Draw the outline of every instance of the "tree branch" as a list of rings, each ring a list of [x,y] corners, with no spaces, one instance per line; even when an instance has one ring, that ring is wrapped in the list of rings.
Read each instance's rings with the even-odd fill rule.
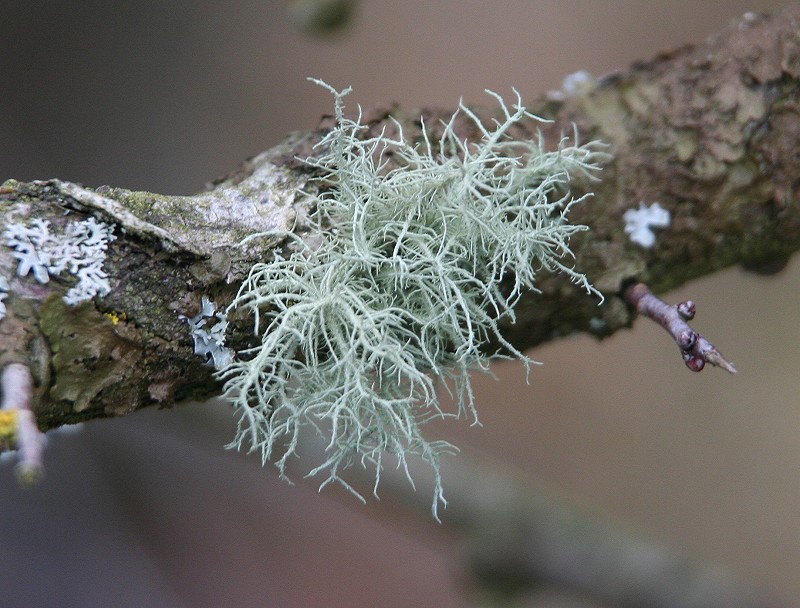
[[[569,284],[564,276],[542,273],[538,285],[542,293],[526,295],[515,310],[517,321],[504,327],[504,336],[521,349],[573,332],[590,332],[602,338],[631,323],[636,311],[624,297],[628,286],[643,281],[657,293],[734,264],[762,273],[777,272],[800,245],[800,103],[800,7],[794,6],[773,17],[749,16],[700,46],[677,49],[604,78],[574,94],[554,95],[529,105],[534,114],[555,118],[548,126],[530,122],[512,136],[534,138],[537,128],[551,144],[576,127],[582,138],[598,138],[608,143],[613,159],[606,164],[600,184],[575,184],[574,196],[594,188],[594,200],[573,210],[571,219],[592,229],[572,239],[576,265],[607,298],[602,306]],[[22,183],[10,180],[0,187],[0,211],[4,226],[41,220],[57,231],[91,215],[116,227],[103,264],[110,289],[74,309],[61,301],[66,283],[60,279],[44,284],[17,275],[14,251],[0,242],[0,275],[8,281],[0,330],[0,368],[19,362],[31,369],[35,383],[33,405],[41,429],[101,416],[122,415],[148,405],[167,406],[186,399],[202,399],[219,393],[220,387],[195,351],[184,317],[197,316],[204,295],[224,308],[253,263],[266,257],[279,239],[267,236],[241,243],[248,235],[293,230],[302,236],[309,210],[305,192],[317,188],[312,168],[296,159],[316,155],[313,147],[329,125],[325,120],[318,131],[292,135],[282,144],[247,161],[239,170],[195,196],[167,196],[107,187],[92,189],[56,180]],[[624,212],[657,201],[670,215],[670,225],[659,229],[652,249],[632,242],[625,230]],[[421,137],[420,114],[435,138],[440,120],[452,112],[432,109],[409,111],[391,110],[408,137]],[[251,336],[231,319],[228,344],[237,351],[250,345]],[[382,109],[366,117],[372,133],[396,128]],[[466,122],[455,125],[460,136],[473,139],[479,135]],[[483,119],[492,113],[475,110]]]
[[[2,406],[0,406],[0,447],[18,450],[19,456],[17,471],[19,479],[24,483],[33,483],[39,479],[43,471],[44,437],[37,426],[34,414],[31,408],[32,380],[29,368],[19,363],[13,363],[5,366],[0,377],[0,387],[2,391]]]
[[[690,300],[682,302],[676,306],[669,306],[664,301],[653,295],[645,285],[638,283],[625,290],[625,299],[635,307],[636,311],[661,325],[673,338],[677,343],[686,366],[693,371],[698,372],[704,368],[706,362],[724,369],[733,375],[737,372],[736,368],[722,356],[715,346],[689,326],[687,322],[694,317],[696,308],[694,302]]]

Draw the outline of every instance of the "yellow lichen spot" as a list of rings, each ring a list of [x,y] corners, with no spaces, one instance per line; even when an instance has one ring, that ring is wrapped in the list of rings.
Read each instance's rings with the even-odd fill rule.
[[[8,449],[14,449],[16,444],[16,440],[18,425],[18,409],[8,409],[6,410],[0,410],[0,445]]]
[[[109,318],[114,326],[117,326],[120,321],[127,321],[127,316],[125,312],[110,311],[112,312],[103,313],[105,317]]]

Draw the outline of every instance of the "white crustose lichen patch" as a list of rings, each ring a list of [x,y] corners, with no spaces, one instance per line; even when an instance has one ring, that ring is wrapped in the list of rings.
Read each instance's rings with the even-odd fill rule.
[[[473,370],[487,371],[491,360],[510,356],[533,363],[500,335],[499,321],[514,319],[513,307],[525,290],[535,290],[535,273],[540,269],[563,272],[587,290],[598,295],[585,277],[570,266],[569,236],[588,228],[567,223],[569,208],[579,202],[568,195],[571,175],[596,173],[602,153],[597,142],[581,145],[562,140],[556,151],[546,151],[541,140],[512,140],[508,132],[520,122],[540,120],[526,111],[519,96],[511,106],[492,92],[502,111],[498,121],[486,125],[463,103],[434,142],[424,124],[419,145],[407,140],[399,123],[394,123],[391,135],[368,136],[365,125],[344,116],[342,93],[317,80],[334,95],[336,124],[319,144],[320,157],[305,161],[320,172],[319,194],[310,194],[316,212],[312,234],[303,241],[290,234],[291,246],[252,268],[231,307],[250,312],[258,345],[238,352],[236,359],[220,373],[226,393],[242,414],[234,446],[258,450],[265,462],[276,455],[281,474],[297,448],[304,428],[320,434],[327,446],[323,462],[308,474],[347,485],[339,475],[350,465],[375,467],[375,491],[387,453],[403,469],[408,455],[419,455],[435,470],[434,513],[443,496],[439,470],[439,455],[455,450],[449,443],[425,439],[420,427],[434,418],[469,416],[478,421],[469,374]],[[471,144],[457,136],[454,125],[464,116],[480,132],[480,141]],[[440,388],[455,396],[456,410],[447,411],[438,399]],[[506,354],[490,350],[489,343],[502,344]]]
[[[669,226],[671,220],[669,211],[663,208],[656,202],[647,207],[644,202],[640,202],[639,209],[630,209],[625,212],[623,216],[625,223],[624,232],[628,234],[631,241],[640,245],[646,248],[653,248],[656,238],[652,228],[664,228]]]
[[[78,278],[78,283],[67,291],[63,299],[69,305],[74,305],[92,298],[96,295],[105,296],[110,290],[107,274],[103,269],[108,242],[114,240],[113,227],[91,217],[83,221],[67,223],[62,234],[52,232],[49,221],[37,218],[28,226],[16,223],[8,225],[2,234],[7,245],[14,249],[13,255],[19,262],[16,274],[22,277],[32,274],[39,283],[48,283],[51,276],[56,276],[66,271]]]

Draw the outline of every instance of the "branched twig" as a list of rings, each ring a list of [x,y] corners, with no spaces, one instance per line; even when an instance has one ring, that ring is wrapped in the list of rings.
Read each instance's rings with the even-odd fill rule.
[[[695,303],[691,300],[684,301],[675,306],[671,306],[650,292],[646,285],[637,283],[625,290],[625,298],[628,303],[635,307],[636,311],[656,322],[669,332],[675,340],[680,350],[686,366],[692,371],[699,372],[704,368],[706,362],[724,369],[734,375],[737,371],[732,363],[726,360],[713,344],[693,329],[687,322],[694,317],[696,310]]]
[[[0,382],[2,389],[2,406],[0,410],[0,447],[17,450],[19,461],[17,467],[17,475],[22,483],[34,483],[42,476],[43,466],[44,434],[38,429],[35,416],[31,408],[32,390],[32,378],[28,366],[18,363],[11,363],[3,370]]]

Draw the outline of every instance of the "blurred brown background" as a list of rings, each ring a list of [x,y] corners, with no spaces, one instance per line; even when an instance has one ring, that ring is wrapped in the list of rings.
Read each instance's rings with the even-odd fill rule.
[[[455,106],[459,97],[485,103],[484,87],[507,94],[514,85],[528,98],[559,87],[563,76],[582,68],[599,75],[673,47],[705,38],[744,12],[781,7],[777,1],[478,1],[460,0],[389,2],[362,0],[351,28],[334,37],[312,38],[289,25],[285,2],[246,0],[227,2],[62,2],[34,0],[0,4],[0,178],[35,179],[49,177],[173,193],[191,193],[293,130],[311,128],[330,107],[330,96],[304,79],[318,76],[338,87],[353,85],[352,103]],[[46,483],[28,490],[19,489],[8,466],[0,466],[0,595],[7,606],[283,606],[465,606],[474,600],[463,569],[459,537],[443,524],[384,502],[362,505],[335,488],[318,494],[313,483],[284,484],[258,460],[221,449],[233,434],[233,418],[226,406],[210,404],[86,424],[80,433],[55,437],[47,454]],[[438,425],[436,429],[465,447],[465,452],[500,459],[538,483],[626,522],[650,538],[729,568],[743,579],[774,590],[790,601],[800,597],[800,306],[800,264],[796,258],[783,273],[766,279],[732,269],[669,295],[671,302],[690,296],[698,302],[696,325],[741,369],[737,378],[714,369],[691,375],[662,330],[645,322],[600,344],[584,336],[547,345],[532,354],[545,365],[534,370],[528,387],[519,365],[498,365],[499,382],[478,378],[477,397],[483,426]],[[528,598],[530,606],[561,605],[555,600]]]

